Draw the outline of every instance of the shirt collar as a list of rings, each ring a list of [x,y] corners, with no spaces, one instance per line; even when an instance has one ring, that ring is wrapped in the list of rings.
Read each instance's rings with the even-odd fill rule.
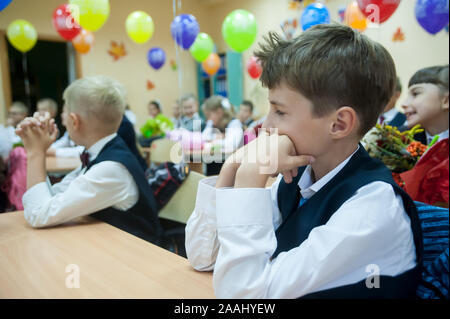
[[[390,110],[382,114],[384,118],[384,122],[389,122],[393,120],[397,113],[398,112],[396,108],[395,107]]]
[[[358,148],[348,157],[336,167],[320,179],[314,183],[312,176],[312,166],[308,165],[302,175],[298,183],[302,197],[308,199],[316,193],[324,186],[335,176],[341,171],[354,154],[358,151],[360,146],[358,144]]]
[[[113,134],[107,136],[101,139],[91,146],[87,151],[89,154],[90,161],[93,161],[98,155],[105,145],[117,136],[117,133],[113,133]]]
[[[449,130],[447,130],[438,134],[439,137],[436,143],[446,138],[449,138]],[[433,138],[435,136],[430,135],[427,131],[426,133],[427,140],[427,144],[429,144]]]

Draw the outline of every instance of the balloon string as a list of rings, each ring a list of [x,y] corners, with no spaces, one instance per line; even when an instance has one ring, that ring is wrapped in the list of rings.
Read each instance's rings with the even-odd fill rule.
[[[30,84],[28,74],[28,69],[27,62],[26,53],[23,53],[22,56],[22,66],[24,74],[24,80],[25,90],[27,101],[28,106],[31,108],[30,86]]]
[[[175,30],[175,41],[174,41],[176,56],[177,69],[178,81],[178,92],[179,90],[178,98],[181,98],[182,92],[182,68],[179,51],[176,39],[178,39],[178,34],[179,30],[177,27]],[[173,0],[173,12],[174,20],[177,14],[177,0]],[[181,10],[181,0],[178,0],[178,10]]]

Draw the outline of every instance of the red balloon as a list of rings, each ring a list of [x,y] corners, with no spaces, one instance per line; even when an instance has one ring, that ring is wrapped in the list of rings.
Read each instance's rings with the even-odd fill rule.
[[[67,4],[63,4],[56,8],[53,14],[53,24],[55,28],[62,37],[67,40],[71,40],[77,36],[81,30],[80,24],[76,23],[70,12],[69,6]]]
[[[249,74],[253,79],[258,79],[261,74],[263,69],[259,61],[256,57],[253,56],[249,58],[249,59],[246,66]]]
[[[370,22],[377,23],[382,23],[389,19],[399,6],[401,0],[357,0],[360,9],[364,15],[368,18]]]

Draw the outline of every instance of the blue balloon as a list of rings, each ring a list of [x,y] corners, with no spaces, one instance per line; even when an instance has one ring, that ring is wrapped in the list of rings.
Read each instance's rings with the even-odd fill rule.
[[[415,12],[416,18],[420,25],[428,32],[432,34],[436,34],[447,26],[449,22],[449,0],[418,0],[416,3]]]
[[[160,48],[158,47],[154,47],[156,48],[153,48],[148,51],[147,58],[149,63],[153,68],[157,70],[163,66],[165,62],[166,58],[165,52]]]
[[[10,4],[12,0],[0,0],[0,11],[1,11],[5,8]]]
[[[319,3],[314,3],[309,5],[305,8],[301,17],[300,23],[302,26],[303,31],[304,31],[315,25],[322,24],[326,24],[330,23],[330,15],[328,9],[323,4]]]
[[[193,15],[187,14],[182,14],[175,17],[171,24],[171,33],[173,38],[177,43],[181,47],[186,50],[189,49],[194,42],[200,30],[199,25],[196,19]]]

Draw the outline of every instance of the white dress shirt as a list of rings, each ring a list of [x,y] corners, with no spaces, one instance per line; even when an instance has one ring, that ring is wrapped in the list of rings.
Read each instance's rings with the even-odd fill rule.
[[[216,296],[220,298],[296,298],[310,293],[358,282],[373,274],[372,265],[378,267],[380,275],[398,275],[416,266],[415,247],[409,219],[404,209],[401,197],[395,193],[391,185],[383,182],[373,182],[361,188],[337,210],[326,224],[313,229],[306,240],[299,246],[279,254],[274,260],[270,260],[277,246],[275,230],[281,223],[281,215],[278,208],[277,191],[281,175],[270,189],[257,188],[253,189],[215,188],[216,177],[203,179],[199,184],[195,208],[186,225],[186,250],[189,261],[195,269],[203,271],[214,270],[213,281]],[[310,198],[340,171],[351,157],[315,183],[309,166],[298,181],[304,198]]]
[[[58,157],[77,157],[83,152],[84,148],[85,147],[79,146],[78,146],[71,140],[68,132],[66,131],[63,136],[53,143],[50,148],[54,149],[55,151],[55,156]]]
[[[60,224],[81,216],[87,215],[111,206],[120,210],[125,211],[135,205],[139,196],[138,188],[132,176],[122,164],[112,161],[104,161],[94,165],[84,174],[86,168],[79,167],[65,177],[61,182],[51,186],[49,182],[42,182],[31,187],[23,196],[24,212],[25,219],[33,227],[44,227]],[[118,134],[114,133],[100,140],[88,149],[91,162],[95,159],[105,145]]]
[[[437,141],[435,143],[439,142],[444,139],[447,138],[449,138],[449,130],[447,130],[438,134],[437,135],[439,136]],[[428,145],[431,141],[435,137],[427,132],[426,132],[427,144]]]

